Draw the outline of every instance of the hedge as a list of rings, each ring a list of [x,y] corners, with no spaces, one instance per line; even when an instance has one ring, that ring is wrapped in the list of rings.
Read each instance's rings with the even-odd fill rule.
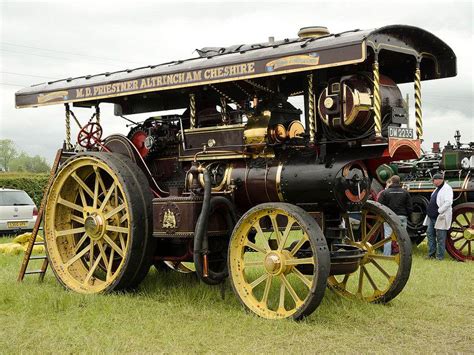
[[[4,173],[0,172],[0,188],[5,188],[18,189],[26,191],[33,200],[38,207],[39,208],[43,194],[44,189],[47,184],[49,178],[49,174],[42,174],[20,173]]]

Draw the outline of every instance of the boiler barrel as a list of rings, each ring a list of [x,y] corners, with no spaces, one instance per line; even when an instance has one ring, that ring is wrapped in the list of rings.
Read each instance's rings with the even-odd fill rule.
[[[365,165],[359,161],[352,161],[343,160],[334,162],[330,164],[321,164],[314,158],[305,159],[301,158],[297,160],[283,161],[256,159],[251,161],[235,163],[232,169],[230,179],[236,187],[235,198],[237,206],[247,207],[266,202],[287,202],[295,204],[312,204],[316,210],[325,210],[336,207],[345,210],[358,210],[368,197],[370,182]]]

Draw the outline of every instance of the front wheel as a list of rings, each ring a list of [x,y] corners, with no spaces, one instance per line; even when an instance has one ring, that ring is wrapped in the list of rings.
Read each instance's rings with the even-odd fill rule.
[[[272,319],[292,318],[297,320],[309,315],[317,308],[323,298],[330,267],[330,256],[325,238],[315,219],[299,207],[285,203],[265,203],[252,208],[242,216],[234,229],[229,246],[228,265],[231,283],[236,295],[245,308],[263,318]]]
[[[411,242],[406,230],[400,226],[400,219],[388,208],[376,202],[368,201],[360,213],[345,216],[345,223],[347,232],[344,240],[347,244],[355,246],[366,251],[358,269],[354,272],[343,275],[334,275],[329,277],[328,282],[329,287],[337,293],[350,298],[357,298],[369,302],[386,303],[396,297],[406,285],[410,274],[412,260],[411,249]],[[390,248],[385,248],[384,256],[384,246],[390,243]],[[390,231],[389,236],[384,233]]]

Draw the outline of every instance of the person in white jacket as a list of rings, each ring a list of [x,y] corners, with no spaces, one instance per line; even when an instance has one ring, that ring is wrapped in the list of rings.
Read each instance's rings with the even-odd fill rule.
[[[441,261],[444,257],[446,237],[451,225],[452,219],[453,190],[444,180],[444,176],[438,172],[432,179],[436,188],[431,195],[430,201],[427,208],[427,215],[424,222],[424,225],[428,226],[427,232],[428,242],[428,258],[436,258]]]

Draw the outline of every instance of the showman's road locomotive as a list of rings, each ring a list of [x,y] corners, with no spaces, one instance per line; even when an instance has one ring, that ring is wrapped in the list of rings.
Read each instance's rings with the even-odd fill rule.
[[[388,302],[399,294],[408,280],[411,266],[411,244],[396,215],[381,205],[367,201],[375,169],[383,163],[418,158],[422,136],[421,81],[456,76],[456,57],[452,50],[434,35],[416,27],[397,25],[371,30],[355,30],[331,35],[325,27],[301,28],[298,38],[247,45],[198,49],[199,57],[129,70],[60,80],[30,87],[15,93],[18,108],[62,104],[66,113],[66,139],[63,152],[66,157],[52,183],[46,204],[44,229],[48,257],[56,277],[66,288],[82,293],[95,293],[134,288],[144,279],[152,263],[160,270],[166,265],[177,271],[194,271],[207,284],[219,284],[229,277],[236,296],[247,309],[264,318],[301,318],[310,314],[319,306],[327,285],[339,294],[372,302]],[[99,107],[103,103],[113,103],[117,117],[154,111],[162,114],[135,124],[127,136],[115,134],[103,139]],[[407,108],[397,84],[415,82],[416,134],[408,127]],[[82,126],[71,109],[71,104],[75,107],[95,109],[91,119]],[[80,126],[77,145],[73,146],[70,140],[70,117]],[[396,255],[382,255],[383,244],[397,243]],[[394,231],[391,235],[383,235],[383,223],[388,223]],[[298,98],[304,103],[301,111],[291,103]],[[180,114],[163,114],[174,109],[182,109]]]

